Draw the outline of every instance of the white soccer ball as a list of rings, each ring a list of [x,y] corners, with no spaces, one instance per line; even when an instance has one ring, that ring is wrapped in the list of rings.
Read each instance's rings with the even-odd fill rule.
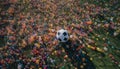
[[[67,42],[69,38],[68,31],[63,29],[59,30],[58,29],[56,36],[57,39],[61,42]]]

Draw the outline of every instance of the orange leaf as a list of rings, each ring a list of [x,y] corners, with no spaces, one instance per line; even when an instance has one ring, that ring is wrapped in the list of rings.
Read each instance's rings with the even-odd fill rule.
[[[65,54],[64,59],[68,58],[68,55],[66,55]]]
[[[22,40],[22,44],[21,45],[22,47],[26,47],[27,44],[25,40]]]
[[[109,24],[104,24],[104,27],[108,28],[109,26]]]
[[[32,18],[28,21],[31,23],[35,22],[34,21],[34,19]]]
[[[24,23],[22,23],[22,28],[25,29],[26,28],[26,24]]]
[[[10,7],[8,10],[9,15],[10,14],[14,13],[14,8]]]
[[[92,23],[92,21],[87,21],[86,24],[91,25]]]
[[[35,36],[31,36],[28,40],[29,45],[30,44],[34,42],[35,38]]]
[[[19,0],[10,0],[10,3],[15,3]]]
[[[35,43],[34,45],[39,48],[40,46],[40,44],[39,43]]]

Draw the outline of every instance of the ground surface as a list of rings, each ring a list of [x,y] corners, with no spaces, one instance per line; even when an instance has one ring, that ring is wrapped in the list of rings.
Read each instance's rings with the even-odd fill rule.
[[[14,67],[11,69],[16,69],[17,65],[14,64],[18,61],[23,61],[27,68],[27,62],[28,63],[30,63],[30,67],[29,64],[28,65],[28,67],[33,68],[39,68],[43,67],[40,65],[47,65],[49,64],[44,61],[46,60],[42,60],[46,55],[45,53],[49,54],[49,50],[50,52],[54,46],[58,44],[58,41],[53,38],[55,38],[56,30],[61,29],[59,28],[64,28],[68,30],[70,35],[72,35],[74,41],[75,40],[80,40],[80,41],[83,45],[81,46],[84,46],[88,53],[87,53],[91,58],[96,67],[96,69],[119,69],[120,67],[120,16],[120,1],[118,0],[8,0],[0,0],[0,52],[0,64],[4,67],[8,66],[9,67]],[[56,51],[46,59],[51,62],[50,65],[54,68],[67,69],[71,68],[72,69],[74,68],[68,60],[69,60],[63,50],[58,50],[60,51]],[[45,48],[41,48],[45,43],[46,47]],[[52,60],[54,60],[53,64]],[[17,57],[12,57],[15,56]]]

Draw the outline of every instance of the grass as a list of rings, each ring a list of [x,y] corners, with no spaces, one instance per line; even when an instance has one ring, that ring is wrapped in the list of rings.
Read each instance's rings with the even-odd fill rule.
[[[45,24],[53,23],[54,25],[54,19],[56,20],[60,18],[57,16],[62,16],[60,17],[64,18],[59,21],[60,26],[66,26],[66,23],[70,24],[72,23],[79,24],[82,20],[83,22],[85,18],[82,18],[82,14],[84,14],[89,10],[85,8],[84,4],[88,2],[88,8],[92,4],[96,6],[101,7],[105,9],[109,9],[106,11],[102,11],[102,10],[98,13],[101,14],[95,17],[96,18],[90,17],[90,18],[93,22],[93,24],[98,23],[96,24],[101,23],[99,24],[109,23],[110,18],[113,17],[114,17],[113,22],[115,23],[119,23],[119,17],[120,13],[118,9],[120,6],[120,0],[116,0],[117,3],[113,4],[114,0],[75,0],[75,4],[69,7],[70,6],[66,6],[66,0],[65,3],[62,3],[62,1],[64,2],[64,0],[62,0],[60,5],[61,7],[61,9],[60,9],[55,12],[54,12],[54,8],[53,10],[44,9],[44,7],[38,12],[37,12],[33,10],[35,8],[28,8],[29,6],[29,1],[27,4],[23,4],[23,1],[25,0],[19,0],[19,4],[25,6],[25,10],[24,8],[21,12],[25,14],[31,12],[33,13],[31,14],[40,14],[42,18],[39,19],[38,24],[47,23]],[[93,58],[93,60],[92,60],[96,67],[96,69],[119,69],[118,65],[119,65],[120,65],[120,58],[119,60],[120,54],[120,35],[119,35],[116,37],[112,36],[114,35],[107,34],[108,32],[108,30],[104,28],[97,28],[91,33],[89,33],[89,38],[93,39],[95,41],[95,45],[93,45],[102,49],[104,48],[103,44],[106,43],[108,44],[108,51],[107,51],[103,53],[97,52],[87,48],[88,53],[91,58]],[[54,58],[57,62],[56,64],[58,65],[62,63],[64,59],[63,60],[63,55],[65,55],[66,54],[62,54],[62,56],[58,58],[59,57],[53,56],[50,57]],[[112,54],[115,58],[119,63],[119,64],[117,65],[112,62],[111,58],[107,55]],[[2,38],[0,38],[0,47],[2,47],[6,44],[6,40]],[[71,63],[66,63],[59,69],[69,69],[69,67]],[[25,50],[24,53],[29,56],[31,49],[27,49],[29,50]],[[80,12],[76,8],[76,7],[78,8],[85,9]],[[53,13],[55,13],[51,20],[50,18],[52,16],[49,14]],[[78,15],[80,18],[78,19],[74,16]],[[64,17],[68,17],[67,21],[66,19],[65,21]],[[44,2],[45,5],[47,5],[47,2]],[[47,19],[45,22],[44,18],[48,18]],[[71,8],[73,13],[70,12]],[[104,37],[107,40],[103,40]],[[75,68],[73,67],[73,65],[71,69]],[[4,10],[6,9],[4,8],[3,8]],[[87,14],[89,14],[88,12]],[[32,17],[31,15],[30,17]],[[92,38],[93,37],[95,38]]]

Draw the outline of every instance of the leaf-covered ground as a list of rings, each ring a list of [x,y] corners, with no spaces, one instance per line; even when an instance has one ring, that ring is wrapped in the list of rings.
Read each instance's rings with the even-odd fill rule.
[[[6,68],[10,69],[12,66],[12,69],[16,69],[19,64],[22,64],[23,67],[30,69],[40,69],[44,67],[44,68],[50,65],[53,69],[57,68],[64,69],[73,69],[76,67],[73,67],[63,49],[62,49],[58,51],[54,51],[48,58],[48,55],[53,48],[55,46],[58,44],[58,40],[55,39],[56,33],[56,31],[62,28],[66,29],[69,33],[72,38],[73,42],[75,40],[79,40],[82,45],[86,49],[88,53],[87,54],[91,57],[90,59],[92,60],[96,67],[96,69],[119,69],[120,67],[120,14],[120,1],[118,0],[0,0],[0,67]],[[85,67],[81,64],[81,68]],[[45,62],[48,61],[47,63]]]

